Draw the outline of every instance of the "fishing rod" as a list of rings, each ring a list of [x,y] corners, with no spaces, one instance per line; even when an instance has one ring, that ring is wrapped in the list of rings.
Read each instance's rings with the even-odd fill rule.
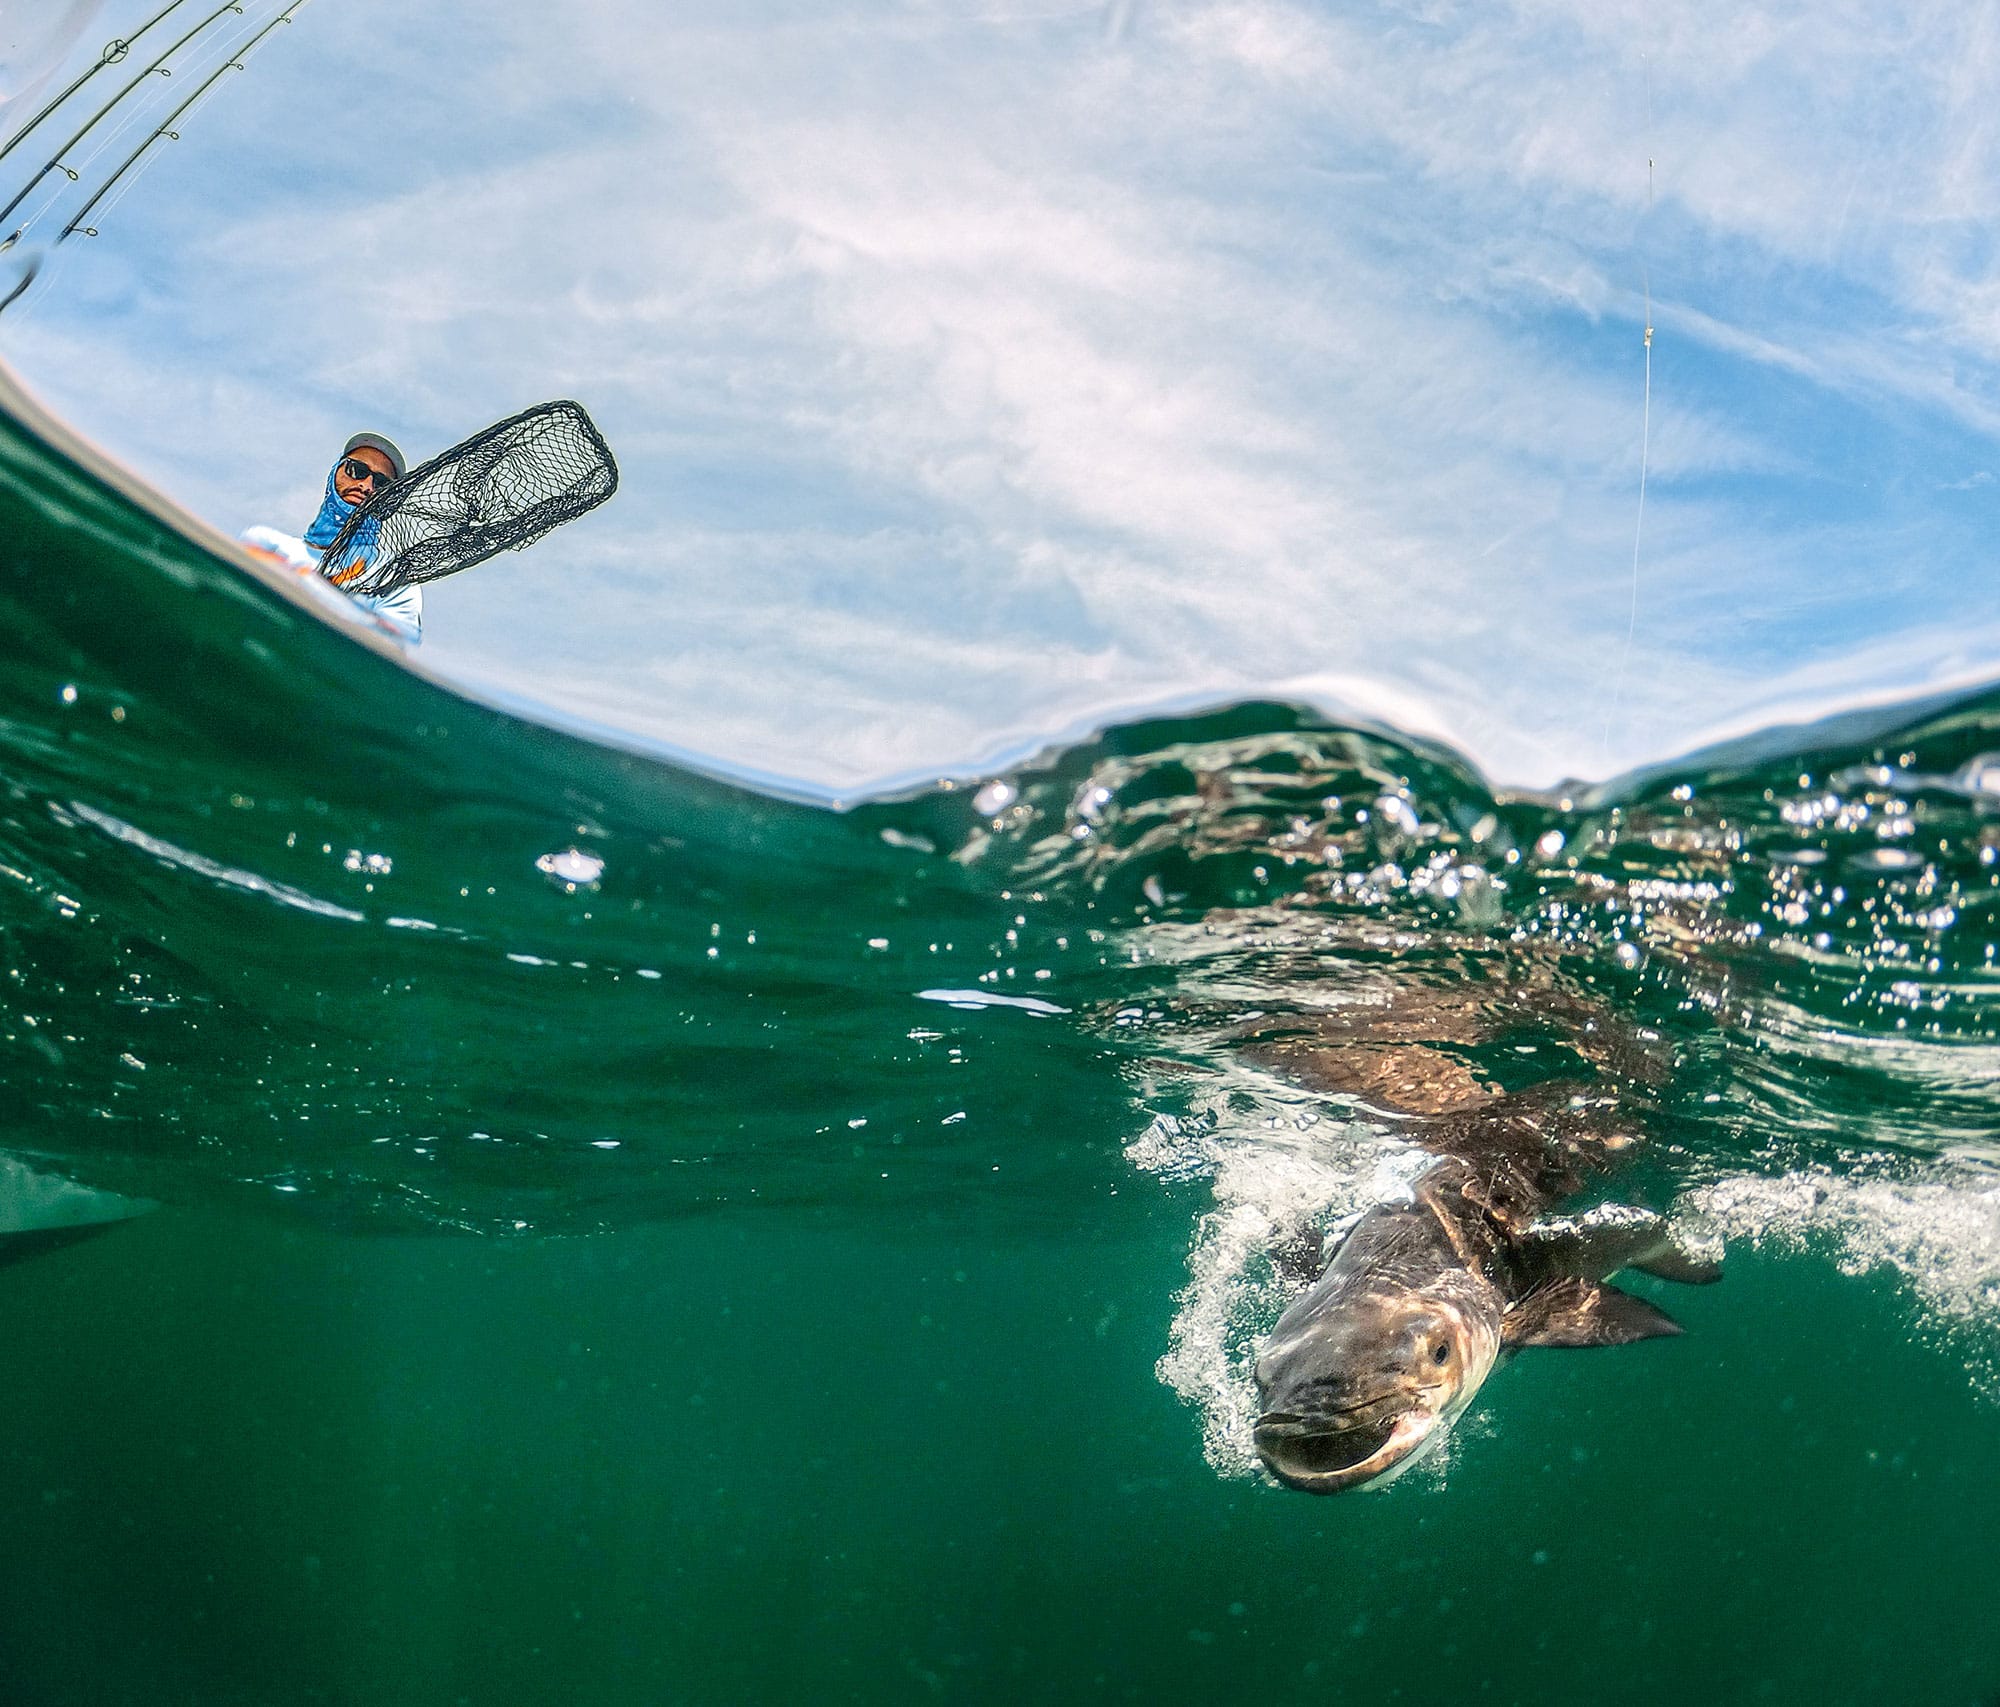
[[[21,204],[51,172],[62,171],[73,182],[78,181],[81,173],[65,163],[65,157],[107,116],[149,77],[155,74],[170,78],[173,74],[165,62],[218,19],[229,13],[243,14],[245,0],[226,0],[223,4],[180,37],[96,113],[57,151],[55,156],[0,210],[0,227],[4,226]],[[17,229],[10,234],[9,241],[20,238],[21,230]]]
[[[1,162],[30,134],[102,70],[125,59],[134,43],[163,20],[181,4],[181,0],[170,0],[167,4],[128,38],[115,38],[107,44],[97,61],[83,72],[64,90],[47,104],[0,148]]]
[[[73,235],[97,236],[98,230],[83,223],[110,192],[159,140],[179,140],[179,132],[172,127],[229,71],[244,69],[244,63],[262,41],[294,16],[310,0],[293,0],[293,4],[258,31],[179,106],[167,118],[119,167],[84,205],[57,239],[59,244]]]

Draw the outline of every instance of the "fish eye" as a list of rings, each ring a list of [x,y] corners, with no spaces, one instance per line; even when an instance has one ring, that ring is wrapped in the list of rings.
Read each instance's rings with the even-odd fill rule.
[[[1442,1365],[1448,1361],[1449,1355],[1449,1348],[1446,1342],[1441,1340],[1434,1345],[1432,1353],[1432,1359],[1435,1364]]]

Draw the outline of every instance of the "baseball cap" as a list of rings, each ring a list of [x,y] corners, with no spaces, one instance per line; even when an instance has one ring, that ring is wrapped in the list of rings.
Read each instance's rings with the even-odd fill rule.
[[[395,477],[399,479],[407,472],[407,462],[402,452],[396,444],[385,436],[377,433],[364,431],[354,434],[347,442],[342,453],[343,457],[350,455],[357,449],[365,447],[377,450],[389,459]]]

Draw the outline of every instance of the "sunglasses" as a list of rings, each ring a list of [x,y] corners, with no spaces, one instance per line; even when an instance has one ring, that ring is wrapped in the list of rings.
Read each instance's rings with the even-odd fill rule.
[[[355,482],[367,482],[378,488],[385,488],[393,483],[394,476],[380,471],[354,458],[346,458],[340,465],[340,472],[348,479]]]

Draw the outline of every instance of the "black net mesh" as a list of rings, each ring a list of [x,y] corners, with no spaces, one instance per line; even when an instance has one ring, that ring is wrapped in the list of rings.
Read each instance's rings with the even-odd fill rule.
[[[450,575],[506,550],[518,550],[604,501],[617,489],[618,471],[608,446],[580,404],[567,400],[545,403],[492,426],[413,469],[355,509],[322,555],[323,572],[350,592],[378,595]]]

